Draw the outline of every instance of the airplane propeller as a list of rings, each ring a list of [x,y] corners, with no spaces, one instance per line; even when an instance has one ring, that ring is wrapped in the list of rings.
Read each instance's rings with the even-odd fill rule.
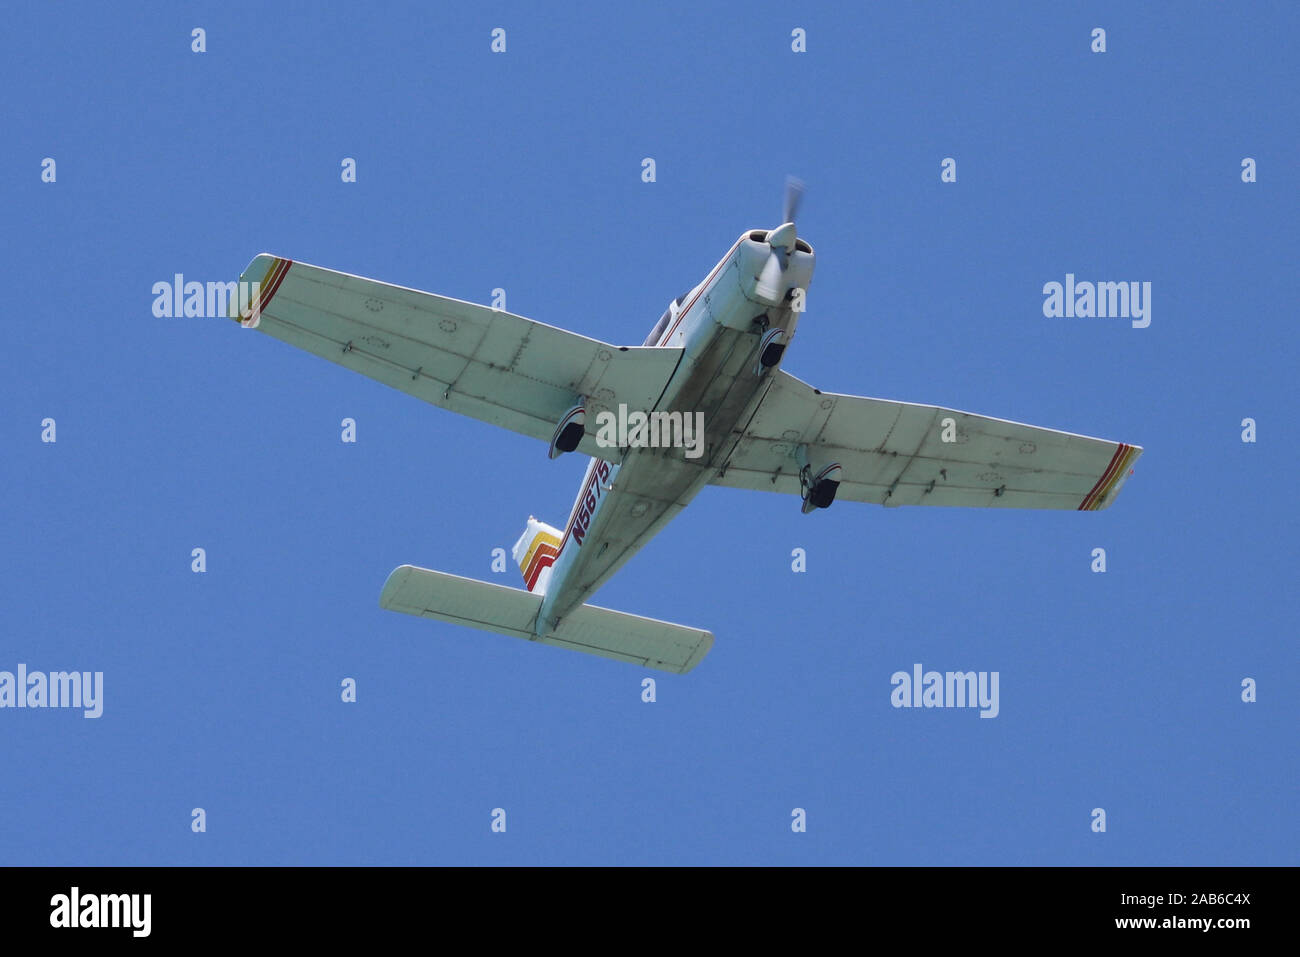
[[[791,176],[787,176],[786,180],[783,209],[783,223],[795,223],[797,212],[805,190],[805,184],[798,178]]]
[[[795,220],[805,189],[804,183],[796,177],[787,176],[786,181],[782,214],[782,225],[766,233],[766,239],[772,250],[758,278],[757,292],[765,298],[774,300],[780,298],[779,286],[781,275],[787,265],[789,254],[794,250],[797,236]]]

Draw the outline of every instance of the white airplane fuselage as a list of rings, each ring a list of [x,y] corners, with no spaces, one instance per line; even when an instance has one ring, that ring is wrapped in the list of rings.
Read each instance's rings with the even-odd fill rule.
[[[803,240],[794,241],[792,227],[788,246],[779,248],[768,242],[767,230],[745,232],[704,281],[671,306],[644,345],[682,349],[681,358],[653,411],[703,417],[704,433],[699,447],[610,447],[607,458],[591,458],[564,532],[534,629],[539,636],[555,630],[568,612],[585,601],[642,546],[684,508],[725,463],[768,389],[769,376],[784,355],[778,347],[772,365],[764,366],[759,359],[770,342],[783,347],[791,341],[813,271],[815,254]]]

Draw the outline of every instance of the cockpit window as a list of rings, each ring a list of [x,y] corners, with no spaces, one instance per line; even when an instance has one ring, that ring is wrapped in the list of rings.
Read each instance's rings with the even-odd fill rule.
[[[660,318],[642,345],[646,346],[655,345],[666,329],[673,314],[684,302],[691,290],[688,290],[676,298]]]
[[[671,309],[667,309],[655,325],[643,344],[645,346],[651,346],[657,344],[658,340],[667,327],[672,313]]]

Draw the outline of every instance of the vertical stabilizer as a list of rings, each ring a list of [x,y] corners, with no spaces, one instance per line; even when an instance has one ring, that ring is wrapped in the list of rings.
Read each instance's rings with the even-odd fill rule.
[[[527,588],[533,594],[544,595],[552,572],[552,566],[559,552],[562,536],[560,531],[530,516],[525,530],[513,548],[513,556],[520,568]]]

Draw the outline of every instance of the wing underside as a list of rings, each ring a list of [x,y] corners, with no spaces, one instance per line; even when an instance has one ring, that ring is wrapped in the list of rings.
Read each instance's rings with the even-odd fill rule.
[[[258,283],[260,292],[244,324],[433,404],[549,443],[565,412],[583,395],[590,422],[603,409],[653,409],[680,358],[681,349],[618,347],[495,309],[262,254],[255,258],[241,277],[241,282]],[[577,449],[596,457],[602,453],[590,431]]]
[[[891,506],[910,505],[1095,510],[1110,506],[1143,449],[1133,446],[939,407],[821,392],[780,370],[752,418],[740,428],[736,448],[712,484],[724,486],[801,494],[796,451],[801,444],[816,469],[838,462],[844,470],[836,498]]]

